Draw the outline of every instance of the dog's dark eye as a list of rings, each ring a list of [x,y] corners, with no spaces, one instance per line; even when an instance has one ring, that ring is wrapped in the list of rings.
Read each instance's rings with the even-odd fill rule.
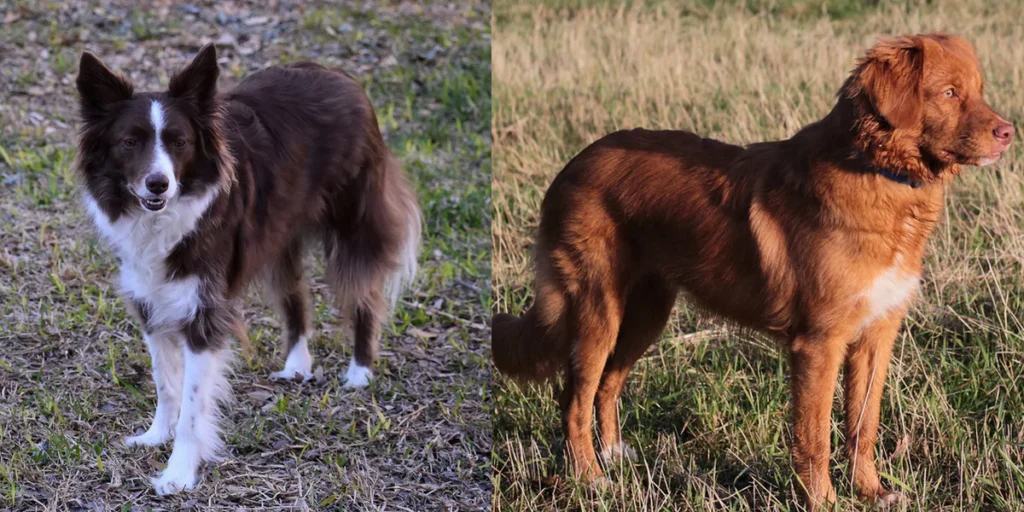
[[[186,144],[186,140],[184,139],[178,139],[174,141],[173,145],[177,148],[181,148],[185,146]]]
[[[135,139],[127,138],[122,141],[123,145],[128,148],[133,148],[137,146],[137,142]]]
[[[948,89],[944,91],[944,96],[947,98],[952,98],[956,97],[956,91],[953,87]]]

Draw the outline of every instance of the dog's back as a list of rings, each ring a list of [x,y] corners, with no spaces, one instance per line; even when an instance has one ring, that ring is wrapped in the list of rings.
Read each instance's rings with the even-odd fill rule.
[[[744,152],[744,148],[680,131],[629,130],[613,133],[588,146],[557,175],[544,199],[535,252],[537,294],[534,306],[521,318],[502,314],[494,315],[493,346],[495,363],[502,372],[532,381],[551,377],[564,367],[570,348],[564,311],[583,294],[595,293],[589,283],[596,281],[608,283],[616,295],[623,295],[639,281],[654,279],[679,287],[703,291],[695,297],[702,305],[715,310],[736,310],[741,316],[764,307],[750,308],[750,302],[760,297],[760,274],[748,270],[757,268],[756,245],[746,223],[753,194],[763,176],[736,172],[733,164]]]
[[[231,147],[237,158],[238,193],[231,196],[239,221],[238,238],[244,250],[236,250],[239,260],[231,288],[243,287],[257,272],[266,272],[277,295],[285,295],[283,309],[289,309],[288,295],[302,296],[301,286],[293,283],[301,276],[301,256],[304,240],[312,239],[322,243],[325,250],[326,268],[342,310],[353,326],[356,343],[355,363],[366,369],[375,358],[378,327],[401,289],[415,276],[421,225],[420,211],[414,192],[383,141],[371,103],[359,83],[344,72],[327,69],[309,62],[265,69],[248,77],[225,96]],[[307,317],[290,330],[304,332]],[[290,335],[289,348],[299,340]]]
[[[386,188],[408,188],[398,168],[393,162],[379,131],[372,106],[359,84],[349,76],[308,63],[272,68],[253,74],[225,96],[228,118],[229,143],[238,160],[239,201],[247,213],[245,231],[257,239],[280,233],[293,233],[297,228],[316,236],[328,236],[330,244],[375,232],[382,240],[365,244],[368,250],[395,246],[401,234],[389,232],[405,230],[407,222],[384,207]],[[244,269],[254,266],[267,255],[254,254],[251,266],[243,262]],[[238,281],[247,282],[251,274],[249,269]],[[386,255],[378,253],[366,256],[376,259]]]

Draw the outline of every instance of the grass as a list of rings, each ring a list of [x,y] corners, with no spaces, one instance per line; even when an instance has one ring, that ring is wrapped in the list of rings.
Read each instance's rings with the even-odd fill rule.
[[[625,6],[598,0],[528,0],[495,5],[493,226],[495,311],[521,312],[531,302],[530,250],[543,194],[555,174],[583,147],[613,130],[632,127],[684,129],[736,143],[783,139],[830,111],[836,90],[859,57],[879,36],[936,30],[962,34],[974,42],[987,79],[986,98],[1001,114],[1018,123],[1024,116],[1024,57],[1021,3],[952,2],[740,1],[725,2],[636,0]],[[904,510],[957,511],[1024,510],[1024,322],[1024,188],[1022,150],[1019,140],[999,163],[983,169],[969,168],[948,193],[944,218],[931,241],[922,288],[898,340],[885,393],[879,447],[879,468],[888,486],[905,491]],[[787,368],[782,354],[770,339],[738,333],[679,304],[664,335],[632,372],[620,406],[624,436],[640,455],[639,463],[611,468],[612,487],[598,494],[577,485],[538,486],[540,478],[565,473],[560,424],[550,387],[518,385],[494,374],[494,510],[797,510],[789,451]],[[833,433],[833,474],[842,510],[868,508],[854,500],[842,454],[841,412],[837,402]]]
[[[490,501],[490,430],[488,357],[490,294],[490,8],[485,1],[463,0],[417,6],[374,1],[335,7],[309,7],[293,1],[277,1],[274,9],[233,2],[141,10],[116,2],[22,2],[0,29],[5,64],[1,70],[0,125],[0,510],[247,508],[342,510],[478,510]],[[114,290],[117,262],[97,238],[78,201],[73,167],[77,98],[72,82],[81,50],[89,49],[136,82],[136,90],[158,90],[204,41],[219,38],[223,89],[265,65],[306,59],[344,68],[364,80],[388,143],[414,182],[426,217],[420,276],[386,328],[374,383],[364,391],[342,390],[339,376],[351,354],[351,343],[323,282],[321,263],[311,256],[316,338],[311,347],[323,377],[309,384],[277,384],[266,377],[283,364],[277,320],[254,292],[245,313],[255,352],[239,356],[232,382],[237,403],[226,412],[227,461],[203,467],[202,484],[192,493],[156,498],[148,482],[168,458],[171,448],[126,450],[121,439],[148,425],[155,403],[149,359],[139,333]]]

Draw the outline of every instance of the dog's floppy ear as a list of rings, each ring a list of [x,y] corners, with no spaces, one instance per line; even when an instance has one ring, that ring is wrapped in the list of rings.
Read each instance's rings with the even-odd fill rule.
[[[184,98],[192,100],[200,107],[208,106],[210,101],[216,95],[216,86],[219,73],[219,68],[217,63],[216,50],[213,44],[208,44],[201,48],[191,63],[172,77],[169,84],[169,93],[172,98]]]
[[[102,63],[95,55],[87,51],[82,54],[80,62],[79,71],[76,81],[76,86],[80,96],[80,102],[82,117],[88,120],[104,115],[112,104],[132,98],[133,86],[126,78],[113,72]]]
[[[912,128],[921,124],[923,112],[923,97],[922,84],[926,41],[921,36],[906,36],[897,38],[882,40],[867,52],[866,56],[859,61],[851,95],[864,94],[880,115],[894,128]]]

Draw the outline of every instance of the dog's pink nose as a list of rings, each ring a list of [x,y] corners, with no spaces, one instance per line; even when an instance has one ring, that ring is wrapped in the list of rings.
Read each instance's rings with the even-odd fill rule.
[[[1002,123],[993,130],[993,134],[998,141],[1006,145],[1010,143],[1014,135],[1015,131],[1014,127],[1008,123]]]

